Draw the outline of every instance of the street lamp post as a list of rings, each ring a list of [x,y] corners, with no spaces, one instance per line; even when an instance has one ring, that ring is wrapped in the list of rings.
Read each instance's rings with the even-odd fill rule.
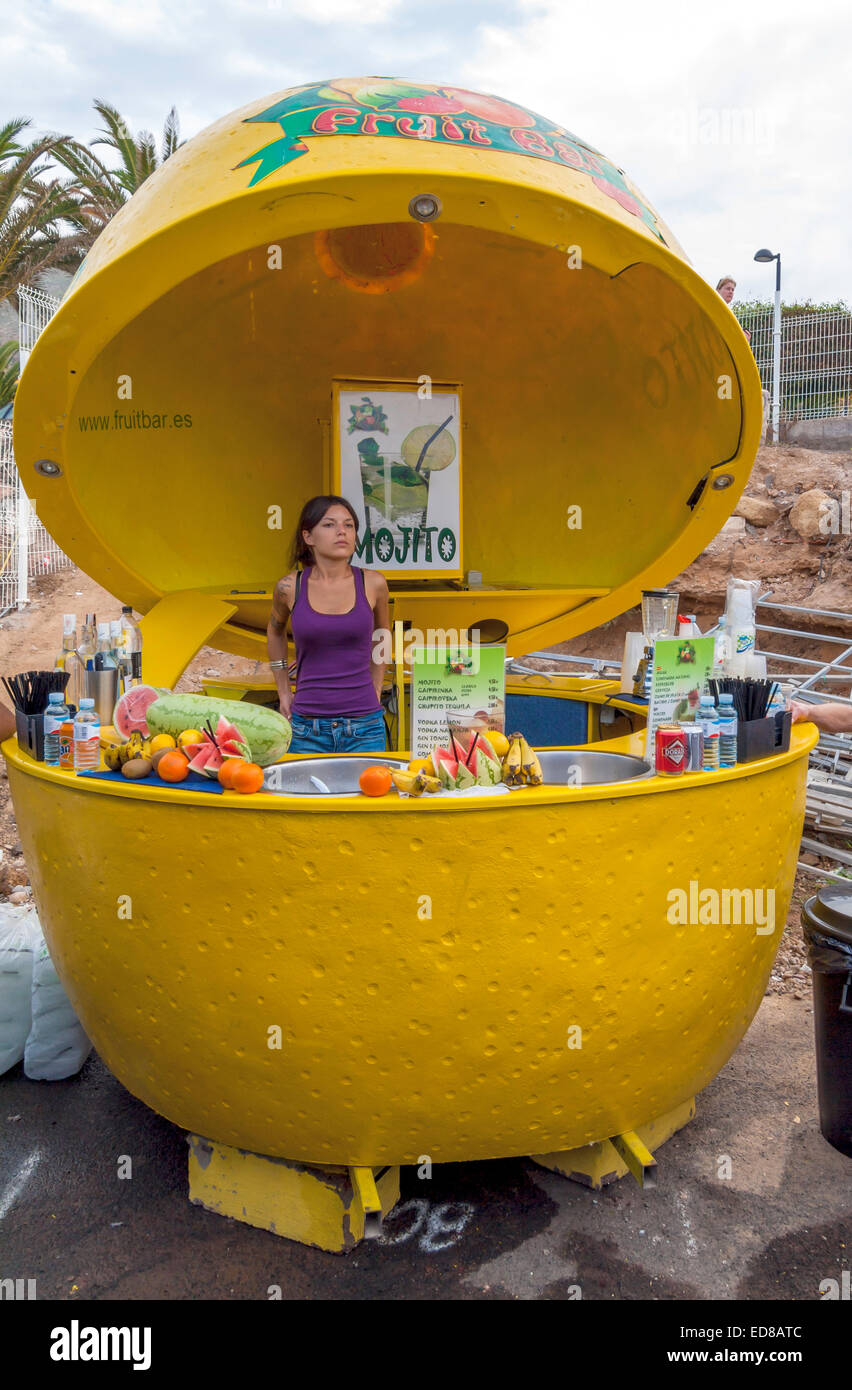
[[[772,393],[772,433],[773,443],[778,444],[780,431],[780,370],[781,348],[781,253],[773,253],[765,247],[754,254],[754,261],[762,263],[769,263],[776,260],[776,279],[773,321],[773,370]]]

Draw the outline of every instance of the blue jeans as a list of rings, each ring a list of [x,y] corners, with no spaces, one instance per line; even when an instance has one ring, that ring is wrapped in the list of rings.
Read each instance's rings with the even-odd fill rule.
[[[386,749],[386,734],[382,710],[366,716],[334,719],[324,718],[305,718],[294,712],[290,718],[293,735],[289,753],[384,753]]]

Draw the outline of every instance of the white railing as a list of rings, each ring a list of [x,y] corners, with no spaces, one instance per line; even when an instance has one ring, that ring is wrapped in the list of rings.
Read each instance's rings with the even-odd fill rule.
[[[20,369],[22,371],[38,337],[59,306],[61,300],[34,287],[22,286],[18,289],[19,311],[19,347]]]
[[[39,520],[23,487],[14,456],[12,420],[2,420],[0,424],[0,612],[22,607],[29,599],[29,581],[70,566],[71,562],[59,548]],[[59,306],[60,300],[38,289],[24,286],[19,289],[19,357],[22,370],[37,338]]]
[[[781,361],[779,386],[780,418],[787,421],[842,416],[852,414],[852,313],[844,310],[815,311],[811,313],[785,313],[782,308],[781,325]],[[751,333],[751,344],[764,388],[772,394],[773,362],[773,309],[749,312],[733,307],[741,325]]]

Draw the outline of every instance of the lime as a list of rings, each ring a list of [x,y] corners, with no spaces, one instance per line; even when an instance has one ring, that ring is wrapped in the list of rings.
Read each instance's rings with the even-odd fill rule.
[[[452,463],[456,455],[455,442],[446,429],[441,431],[429,446],[421,465],[421,473],[427,471],[441,471]],[[439,427],[440,421],[430,425],[418,426],[411,430],[403,441],[400,451],[403,459],[411,468],[415,470],[422,448]]]

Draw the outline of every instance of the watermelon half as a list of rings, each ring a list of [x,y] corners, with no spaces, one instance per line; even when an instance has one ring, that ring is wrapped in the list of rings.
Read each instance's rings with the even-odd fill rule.
[[[121,696],[116,704],[113,716],[113,724],[119,736],[124,742],[128,741],[133,732],[138,732],[147,738],[150,733],[146,720],[147,710],[161,696],[171,694],[170,690],[141,684],[130,688]]]

